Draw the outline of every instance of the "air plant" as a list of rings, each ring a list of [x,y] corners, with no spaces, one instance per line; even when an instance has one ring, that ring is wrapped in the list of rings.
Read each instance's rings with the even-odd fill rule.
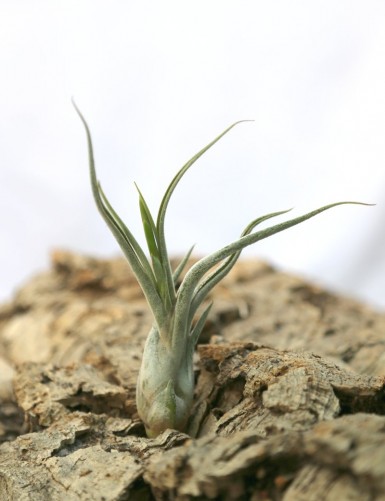
[[[195,155],[183,166],[171,181],[162,199],[156,220],[152,216],[145,200],[138,187],[140,212],[149,254],[149,258],[109,202],[96,176],[92,142],[89,128],[77,105],[73,104],[84,125],[87,136],[90,174],[93,195],[98,209],[115,237],[128,261],[142,289],[154,317],[154,321],[145,344],[140,372],[138,378],[136,396],[137,409],[149,437],[155,437],[169,427],[185,432],[192,405],[194,389],[193,358],[194,350],[211,308],[211,304],[201,307],[210,292],[231,270],[245,247],[307,220],[333,207],[345,204],[361,204],[357,202],[339,202],[324,206],[306,214],[255,232],[255,226],[289,211],[274,212],[255,219],[243,230],[240,238],[195,263],[187,272],[178,287],[179,280],[188,263],[192,247],[174,271],[171,266],[165,236],[165,216],[171,196],[182,177],[200,157],[240,122],[234,123]]]

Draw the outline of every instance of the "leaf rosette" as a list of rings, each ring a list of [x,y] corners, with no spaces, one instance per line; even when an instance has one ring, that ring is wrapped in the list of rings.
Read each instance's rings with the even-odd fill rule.
[[[212,304],[203,305],[212,289],[230,272],[244,248],[305,221],[336,206],[347,204],[370,205],[352,201],[346,201],[329,204],[305,214],[258,231],[254,230],[259,224],[288,212],[288,210],[279,211],[259,217],[247,225],[238,239],[198,261],[186,273],[178,288],[179,279],[190,258],[193,248],[189,250],[176,269],[172,270],[165,237],[165,218],[170,199],[179,182],[193,164],[235,126],[244,121],[235,122],[190,159],[177,173],[169,185],[163,197],[155,221],[140,190],[135,184],[139,197],[139,206],[149,257],[113,208],[102,189],[96,175],[92,142],[88,125],[75,103],[73,103],[86,131],[88,146],[90,176],[93,195],[98,209],[119,244],[141,287],[154,317],[154,322],[145,344],[140,372],[138,378],[136,399],[138,412],[150,437],[156,436],[167,428],[173,428],[185,432],[193,400],[194,387],[193,354]]]

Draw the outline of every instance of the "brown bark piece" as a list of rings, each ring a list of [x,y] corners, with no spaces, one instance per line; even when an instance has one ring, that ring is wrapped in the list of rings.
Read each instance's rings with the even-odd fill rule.
[[[286,501],[303,500],[320,500],[377,499],[385,492],[385,417],[366,414],[355,414],[316,424],[314,428],[305,432],[286,431],[263,439],[255,431],[235,432],[226,438],[212,435],[198,439],[176,449],[167,452],[160,458],[153,458],[144,475],[160,498],[163,492],[174,493],[174,499],[184,501],[196,496],[203,496],[207,499],[224,499],[228,500],[245,499],[282,499]],[[353,498],[348,497],[353,492]]]
[[[291,430],[307,429],[319,420],[328,420],[344,413],[352,413],[364,410],[381,414],[385,413],[384,377],[361,375],[343,369],[337,365],[318,356],[303,352],[283,352],[251,343],[199,346],[199,353],[202,367],[196,389],[196,406],[197,412],[193,412],[190,431],[193,435],[201,436],[210,432],[222,435],[228,435],[236,431],[251,429],[257,430],[260,435],[265,437],[277,430]]]
[[[34,278],[16,294],[14,300],[0,309],[0,442],[0,501],[81,500],[186,500],[195,499],[312,501],[385,500],[385,316],[353,300],[329,293],[298,278],[278,272],[262,262],[239,262],[232,273],[213,292],[214,303],[196,355],[196,394],[187,435],[169,430],[156,439],[147,439],[135,409],[135,387],[143,343],[153,321],[137,284],[124,260],[99,260],[56,250],[52,270]]]
[[[0,499],[40,501],[51,500],[87,500],[105,501],[125,499],[150,499],[150,487],[143,484],[141,480],[145,462],[150,456],[159,454],[184,442],[188,436],[173,431],[165,432],[162,436],[152,440],[135,436],[130,434],[130,421],[89,413],[74,411],[71,415],[62,416],[55,424],[44,430],[22,435],[12,442],[3,444],[0,455]]]
[[[63,368],[58,368],[50,366],[40,366],[39,364],[29,363],[22,366],[15,381],[15,395],[18,403],[25,413],[25,417],[30,423],[31,429],[49,426],[74,410],[82,409],[95,414],[108,413],[113,416],[123,411],[127,401],[127,392],[120,386],[109,383],[100,372],[90,365],[74,365]]]
[[[261,343],[281,349],[305,349],[324,356],[337,362],[341,365],[347,364],[359,373],[385,375],[385,315],[374,310],[352,299],[337,295],[324,290],[297,277],[278,272],[257,262],[240,262],[233,274],[229,275],[216,291],[219,296],[228,295],[230,291],[234,302],[241,299],[248,304],[248,316],[239,316],[238,320],[221,327],[221,336],[229,340],[256,340]],[[253,278],[246,279],[248,267]]]

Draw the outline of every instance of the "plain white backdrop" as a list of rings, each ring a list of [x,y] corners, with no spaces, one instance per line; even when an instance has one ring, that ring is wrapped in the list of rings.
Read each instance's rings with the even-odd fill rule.
[[[32,274],[47,267],[51,249],[64,248],[99,256],[119,255],[118,247],[94,206],[89,186],[85,133],[69,101],[73,95],[92,129],[98,175],[111,202],[135,235],[143,242],[134,181],[138,183],[154,212],[168,183],[184,162],[234,121],[253,118],[255,122],[240,124],[198,162],[182,181],[170,205],[166,226],[170,253],[182,253],[195,242],[197,254],[211,252],[235,239],[251,219],[269,212],[295,207],[290,217],[334,201],[356,200],[378,204],[374,207],[343,206],[249,248],[243,255],[263,258],[285,270],[305,276],[318,283],[383,308],[385,302],[385,2],[381,1],[340,0],[263,2],[254,0],[134,1],[112,0],[42,1],[2,0],[0,7],[0,219],[0,298],[5,299]]]

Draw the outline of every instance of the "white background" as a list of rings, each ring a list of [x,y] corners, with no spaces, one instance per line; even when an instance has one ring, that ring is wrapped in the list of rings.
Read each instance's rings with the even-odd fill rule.
[[[166,227],[170,253],[182,253],[194,243],[199,254],[210,252],[235,239],[251,219],[266,213],[296,206],[290,217],[337,200],[357,200],[377,203],[375,207],[342,206],[250,248],[243,254],[264,258],[284,269],[310,278],[321,284],[383,308],[385,303],[385,6],[382,0],[264,1],[196,0],[192,1],[2,0],[0,7],[0,295],[3,299],[32,274],[47,267],[50,249],[65,248],[100,256],[116,255],[120,251],[94,206],[89,187],[85,133],[69,101],[73,95],[88,121],[93,135],[98,175],[109,198],[135,235],[142,236],[134,180],[138,183],[154,212],[170,179],[186,160],[235,120],[252,118],[255,122],[241,124],[209,152],[184,178],[170,204]]]

